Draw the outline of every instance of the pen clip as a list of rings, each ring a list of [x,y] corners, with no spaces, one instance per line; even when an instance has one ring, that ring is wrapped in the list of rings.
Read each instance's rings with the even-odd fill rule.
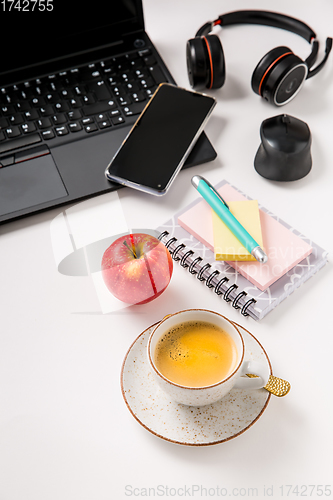
[[[229,211],[230,209],[228,205],[224,199],[222,197],[210,183],[210,182],[205,179],[203,179],[204,181],[208,186],[220,200],[226,207]]]

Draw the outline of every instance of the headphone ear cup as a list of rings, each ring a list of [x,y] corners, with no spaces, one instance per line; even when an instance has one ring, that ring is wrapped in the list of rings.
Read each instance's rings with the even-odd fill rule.
[[[222,45],[218,36],[213,34],[211,35],[207,35],[204,39],[207,49],[210,68],[210,79],[208,88],[216,89],[222,87],[225,82],[225,61],[223,49]]]
[[[266,54],[262,58],[257,65],[252,75],[251,85],[254,92],[261,96],[262,89],[263,83],[268,74],[278,62],[281,58],[287,56],[285,55],[293,53],[288,47],[282,47],[277,47],[273,49]]]
[[[283,105],[294,97],[300,88],[307,75],[308,69],[306,63],[293,53],[289,47],[282,46],[274,48],[270,51],[260,60],[253,73],[251,83],[252,88],[254,92],[273,104],[279,105]]]
[[[188,40],[186,50],[187,68],[190,84],[194,89],[209,88],[219,88],[224,84],[225,78],[225,63],[223,49],[219,38],[215,35],[208,35],[205,37],[198,37]]]
[[[196,37],[187,41],[186,52],[187,68],[188,76],[191,87],[195,89],[205,88],[210,78],[209,69],[207,58],[207,53],[204,40],[200,37]]]

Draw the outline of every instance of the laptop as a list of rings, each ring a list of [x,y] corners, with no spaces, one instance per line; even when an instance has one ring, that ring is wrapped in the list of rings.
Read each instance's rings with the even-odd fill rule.
[[[0,224],[52,208],[115,190],[121,187],[105,179],[104,170],[159,84],[163,82],[176,83],[144,29],[142,0],[119,0],[111,2],[96,0],[90,5],[71,3],[70,8],[58,0],[43,0],[38,2],[2,2],[3,6],[1,36],[7,41],[2,50],[0,70]],[[213,160],[217,154],[206,136],[203,132],[183,168]]]

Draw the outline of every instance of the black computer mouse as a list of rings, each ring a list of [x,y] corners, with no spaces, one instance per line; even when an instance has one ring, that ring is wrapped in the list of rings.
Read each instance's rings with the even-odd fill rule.
[[[269,118],[263,121],[260,130],[261,142],[254,161],[254,165],[257,172],[262,176],[270,180],[283,181],[291,181],[301,179],[309,173],[312,166],[311,149],[311,133],[308,125],[304,122],[294,117],[284,114]]]

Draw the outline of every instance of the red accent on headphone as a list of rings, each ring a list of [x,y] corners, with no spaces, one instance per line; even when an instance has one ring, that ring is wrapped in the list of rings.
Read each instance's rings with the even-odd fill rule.
[[[209,44],[206,38],[207,37],[203,37],[204,41],[205,41],[208,53],[210,65],[210,83],[208,88],[211,89],[213,85],[213,65],[212,56]]]
[[[260,82],[258,91],[260,96],[262,96],[261,92],[261,88],[264,80],[267,74],[270,70],[279,60],[287,55],[289,55],[293,53],[293,52],[290,51],[280,56],[268,67],[263,76]]]

